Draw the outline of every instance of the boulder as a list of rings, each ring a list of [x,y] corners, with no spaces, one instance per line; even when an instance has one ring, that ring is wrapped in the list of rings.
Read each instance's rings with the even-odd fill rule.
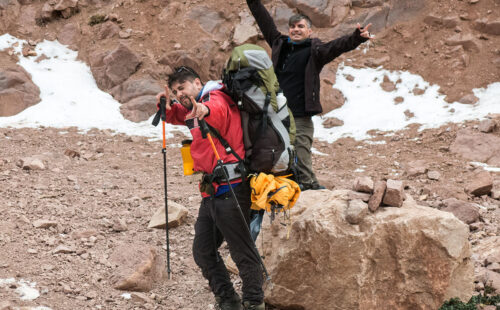
[[[135,122],[139,122],[147,120],[154,114],[157,112],[156,102],[157,100],[155,96],[148,95],[146,96],[142,96],[135,98],[124,104],[120,106],[120,110],[125,119]]]
[[[458,100],[459,103],[472,105],[477,103],[480,100],[475,95],[471,94],[467,94],[459,99]]]
[[[426,6],[426,0],[399,0],[397,1],[393,1],[387,18],[387,26],[390,26],[398,22],[402,21],[406,21],[415,18],[417,14],[423,12]]]
[[[478,207],[473,204],[453,198],[450,198],[443,201],[445,207],[441,209],[443,211],[453,213],[458,219],[467,224],[470,224],[476,222],[480,219],[480,215]]]
[[[227,38],[231,30],[229,25],[226,21],[222,12],[214,10],[212,6],[205,6],[201,5],[195,7],[189,11],[186,15],[186,19],[188,19],[188,23],[197,23],[203,31],[219,40],[223,40]]]
[[[78,0],[60,0],[58,1],[49,1],[45,2],[42,8],[41,14],[41,18],[47,21],[50,21],[57,18],[62,17],[66,19],[78,12]]]
[[[78,44],[81,39],[81,33],[80,29],[78,25],[74,23],[69,23],[65,25],[61,28],[61,29],[57,36],[58,41],[62,44],[70,46],[70,48],[75,49],[78,45]]]
[[[336,127],[345,125],[343,124],[345,123],[341,120],[335,117],[329,117],[325,119],[322,124],[323,124],[323,127],[328,128]]]
[[[472,34],[463,34],[459,33],[450,37],[445,40],[445,44],[452,46],[461,45],[464,49],[468,51],[479,52],[481,48],[481,47],[480,43],[476,40]]]
[[[252,25],[242,24],[238,24],[235,28],[233,36],[233,42],[237,45],[241,45],[247,43],[256,43],[257,41],[258,35],[258,31],[256,27]]]
[[[168,203],[169,228],[173,228],[177,227],[182,224],[185,220],[188,214],[187,208],[175,202],[169,200]],[[165,213],[165,207],[163,206],[157,210],[151,219],[149,223],[148,228],[166,228],[165,222],[166,224]]]
[[[159,83],[152,79],[146,78],[140,79],[130,79],[119,85],[113,88],[110,92],[115,99],[121,103],[125,103],[135,98],[148,95],[153,96],[165,90]]]
[[[424,160],[415,160],[417,161],[412,161],[408,163],[403,165],[407,176],[412,177],[424,174],[428,171],[428,165],[426,161]]]
[[[492,236],[479,240],[479,244],[474,248],[475,253],[477,253],[478,257],[478,261],[487,265],[495,263],[500,263],[500,236]]]
[[[29,107],[40,102],[40,89],[31,81],[31,75],[20,66],[12,64],[13,65],[7,64],[4,68],[3,64],[0,70],[0,117],[5,116],[11,116],[19,113]]]
[[[135,242],[131,244],[126,243],[118,245],[114,250],[109,259],[112,264],[116,266],[116,268],[111,276],[110,280],[114,288],[120,290],[145,292],[152,290],[153,286],[165,277],[164,261],[154,248],[145,244]]]
[[[337,109],[343,106],[345,102],[345,98],[342,92],[338,88],[333,88],[331,84],[323,80],[321,83],[320,94],[320,99],[323,110],[323,115],[335,109]]]
[[[309,0],[283,0],[289,7],[293,7],[307,15],[311,20],[314,26],[319,27],[330,27],[342,22],[349,12],[350,1],[346,0],[317,0],[313,1]]]
[[[473,27],[477,30],[484,33],[494,35],[500,35],[500,19],[494,20],[495,21],[490,21],[489,22],[487,18],[483,18],[481,19],[475,20],[473,24]]]
[[[265,220],[261,236],[265,235],[262,248],[266,266],[273,278],[272,284],[265,283],[265,301],[281,309],[301,309],[306,310],[329,309],[438,309],[445,300],[455,297],[468,301],[473,292],[473,267],[468,236],[468,226],[458,220],[451,214],[427,207],[419,206],[411,199],[406,200],[401,208],[385,208],[379,212],[367,215],[359,225],[350,225],[344,217],[348,202],[348,191],[305,191],[290,214],[293,220],[288,240],[286,230],[275,224],[271,225]]]
[[[450,145],[450,151],[460,154],[463,157],[467,159],[482,162],[494,166],[500,166],[500,157],[497,155],[500,154],[500,137],[491,134],[479,133],[469,130],[460,130],[457,134],[455,141]]]
[[[403,203],[404,197],[404,186],[402,181],[396,180],[392,180],[388,179],[386,183],[387,185],[384,196],[383,201],[383,203],[389,206],[397,207],[401,207]]]
[[[496,129],[497,125],[495,120],[490,119],[486,119],[482,121],[481,121],[478,128],[480,132],[488,133],[492,132]]]
[[[90,58],[91,69],[97,84],[102,89],[107,90],[125,81],[134,73],[135,73],[138,67],[141,63],[140,56],[134,52],[127,46],[121,43],[119,46],[109,53],[99,53],[91,55]]]
[[[373,180],[369,177],[365,176],[366,177],[360,177],[356,178],[354,184],[353,188],[355,191],[367,193],[372,193],[374,189],[374,184]]]
[[[38,157],[34,156],[35,157],[25,157],[20,159],[16,164],[16,165],[24,170],[45,170],[47,169],[46,165],[43,160]]]
[[[386,181],[376,181],[374,187],[373,194],[370,198],[368,202],[368,204],[370,211],[375,212],[378,208],[382,202],[385,192],[387,186]]]
[[[295,14],[295,11],[287,6],[286,5],[278,4],[275,8],[274,14],[274,18],[273,19],[279,31],[283,33],[288,33],[289,26],[288,23],[290,17]]]
[[[493,187],[493,179],[491,175],[488,171],[481,170],[475,173],[468,181],[466,185],[466,192],[472,195],[477,196],[488,195],[491,191]]]
[[[359,224],[368,213],[368,204],[363,201],[359,199],[355,199],[357,200],[351,200],[348,202],[348,206],[345,211],[345,217],[347,222],[351,224],[355,225]]]
[[[117,24],[111,21],[106,22],[99,25],[99,29],[97,34],[97,38],[100,40],[111,38],[118,36],[119,33],[121,29],[120,28]]]

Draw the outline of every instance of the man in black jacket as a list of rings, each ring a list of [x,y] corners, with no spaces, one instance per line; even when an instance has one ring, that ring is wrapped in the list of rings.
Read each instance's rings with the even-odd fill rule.
[[[248,5],[265,39],[272,49],[272,60],[280,85],[284,92],[296,123],[296,138],[295,147],[298,159],[299,181],[302,190],[315,189],[325,189],[318,182],[312,168],[312,161],[311,150],[313,139],[314,128],[312,120],[312,116],[322,112],[320,101],[320,79],[319,74],[324,66],[343,53],[353,50],[362,43],[372,38],[368,30],[371,24],[363,28],[358,24],[356,29],[353,33],[325,43],[317,38],[311,38],[311,20],[306,16],[302,14],[293,15],[289,20],[289,30],[288,35],[284,35],[279,32],[271,16],[260,0],[247,0]]]

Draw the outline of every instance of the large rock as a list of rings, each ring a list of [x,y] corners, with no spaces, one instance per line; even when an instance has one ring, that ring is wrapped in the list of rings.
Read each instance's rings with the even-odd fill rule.
[[[500,164],[500,146],[500,137],[491,134],[479,133],[468,130],[462,130],[457,133],[457,136],[450,148],[452,152],[460,154],[464,158],[481,162],[494,166],[499,166]]]
[[[81,39],[81,32],[79,27],[78,24],[74,23],[69,23],[65,25],[64,25],[60,31],[57,36],[58,41],[63,44],[70,46],[70,48],[75,49],[77,49],[78,44]]]
[[[414,18],[420,13],[424,11],[426,2],[425,0],[398,0],[396,1],[392,1],[391,9],[387,18],[387,26],[393,25],[397,22],[404,21]]]
[[[102,89],[106,90],[115,86],[127,80],[137,69],[141,62],[140,56],[133,51],[128,46],[121,44],[115,49],[108,53],[100,53],[91,55],[90,59],[91,69],[97,84]]]
[[[108,260],[117,267],[110,279],[114,288],[119,290],[136,291],[150,291],[156,283],[163,279],[165,275],[165,270],[164,261],[154,248],[145,244],[137,243],[131,244],[126,244],[118,245]]]
[[[345,98],[342,92],[338,88],[333,88],[331,84],[324,80],[321,81],[320,99],[323,110],[323,115],[335,109],[342,107],[345,102]]]
[[[342,22],[349,12],[350,0],[283,0],[289,7],[293,7],[307,15],[315,26],[320,27],[330,27]]]
[[[404,186],[402,181],[389,179],[386,184],[387,184],[383,200],[383,203],[389,206],[397,207],[401,207],[403,203],[404,197]]]
[[[224,16],[223,13],[217,10],[214,10],[212,6],[197,6],[192,9],[187,13],[186,18],[188,19],[188,23],[195,23],[199,24],[200,28],[208,34],[211,35],[220,40],[226,39],[229,35],[231,29]]]
[[[452,213],[460,220],[467,224],[470,224],[476,222],[480,219],[480,215],[478,207],[476,205],[463,201],[454,198],[450,198],[443,201],[445,207],[440,210]]]
[[[350,225],[343,216],[348,204],[348,191],[303,192],[296,206],[291,210],[293,222],[288,240],[286,230],[275,224],[271,227],[265,222],[261,235],[265,236],[262,251],[265,257],[265,263],[273,279],[265,288],[266,301],[280,308],[309,310],[326,309],[438,309],[444,301],[454,296],[467,301],[473,293],[473,266],[469,258],[471,254],[468,239],[468,226],[458,220],[451,214],[427,207],[419,206],[411,199],[406,200],[402,208],[385,208],[376,213],[367,215],[358,227]]]
[[[125,103],[135,98],[148,95],[154,96],[160,92],[166,90],[159,84],[154,80],[146,78],[141,79],[130,79],[112,89],[110,93],[115,99],[121,103]]]
[[[490,21],[489,22],[487,18],[481,18],[483,19],[476,20],[473,25],[475,29],[481,32],[494,35],[500,35],[500,19],[498,19],[494,21]]]
[[[493,187],[493,179],[491,175],[488,171],[480,170],[473,175],[468,181],[466,188],[466,192],[476,196],[488,195],[491,191]]]
[[[0,72],[0,116],[11,116],[17,114],[30,106],[34,105],[40,101],[40,89],[31,81],[31,75],[18,65],[1,63]]]
[[[157,100],[155,96],[147,95],[148,96],[143,96],[135,98],[124,104],[120,106],[120,110],[123,116],[127,119],[134,122],[139,122],[147,120],[154,114],[157,112],[156,101]]]
[[[227,61],[227,57],[220,53],[219,50],[220,46],[214,43],[213,40],[201,40],[197,46],[189,49],[190,50],[183,50],[171,51],[161,58],[158,62],[163,65],[167,65],[173,68],[181,66],[188,66],[197,71],[203,81],[214,79],[215,80],[220,79],[220,74]]]
[[[168,223],[169,228],[174,228],[182,224],[185,220],[188,214],[187,208],[179,204],[169,200],[168,203],[168,217],[169,225]],[[158,209],[153,216],[149,223],[148,228],[166,228],[165,222],[166,224],[165,211],[165,206]]]
[[[452,46],[461,45],[464,49],[468,51],[479,52],[481,48],[481,45],[475,38],[472,34],[455,34],[445,40],[445,44]]]
[[[75,14],[78,10],[78,0],[60,0],[58,1],[49,1],[45,2],[42,8],[41,14],[41,18],[47,21],[51,21],[51,20],[59,18],[59,17],[68,18]]]

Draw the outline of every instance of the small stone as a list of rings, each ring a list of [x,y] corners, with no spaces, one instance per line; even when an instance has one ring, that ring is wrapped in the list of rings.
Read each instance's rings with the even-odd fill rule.
[[[33,226],[36,228],[46,228],[55,227],[57,226],[57,222],[49,220],[40,219],[33,222]]]
[[[438,171],[430,170],[432,171],[428,171],[427,176],[430,180],[439,180],[441,175],[440,174]]]

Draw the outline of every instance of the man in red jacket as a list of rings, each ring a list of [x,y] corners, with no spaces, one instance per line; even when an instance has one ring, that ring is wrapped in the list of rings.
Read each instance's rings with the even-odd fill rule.
[[[354,33],[328,42],[323,42],[317,38],[312,38],[311,20],[305,15],[301,14],[293,15],[289,20],[289,28],[288,35],[284,35],[279,32],[272,18],[260,0],[247,0],[248,5],[265,39],[272,49],[272,60],[277,77],[295,119],[296,131],[295,147],[298,161],[299,183],[302,190],[315,189],[325,189],[319,184],[312,167],[311,149],[313,140],[314,128],[312,120],[312,116],[322,112],[320,101],[320,79],[319,74],[324,66],[343,53],[354,49],[359,45],[372,37],[368,31],[370,24],[363,28],[358,24]]]
[[[209,140],[203,137],[200,127],[200,122],[205,121],[218,132],[241,158],[245,156],[240,114],[238,108],[227,94],[222,91],[223,85],[214,81],[210,81],[203,85],[198,74],[191,68],[183,66],[175,69],[168,79],[168,86],[165,92],[157,95],[158,103],[162,95],[168,99],[171,92],[178,102],[167,100],[166,113],[166,121],[172,124],[188,126],[192,135],[191,153],[194,163],[194,170],[203,172],[204,176],[200,188],[203,197],[195,227],[193,250],[194,260],[201,269],[203,276],[207,279],[216,299],[218,309],[229,310],[242,310],[242,301],[235,291],[224,263],[220,256],[218,249],[224,240],[227,242],[231,256],[238,268],[242,281],[243,305],[244,309],[264,310],[263,293],[263,271],[252,239],[248,230],[249,214],[251,204],[249,182],[242,182],[238,167],[238,158],[227,152],[218,139],[213,139],[217,151],[220,156],[229,175],[229,183],[218,172],[217,160]],[[240,211],[230,192],[229,185],[233,188],[245,219],[241,216]]]

